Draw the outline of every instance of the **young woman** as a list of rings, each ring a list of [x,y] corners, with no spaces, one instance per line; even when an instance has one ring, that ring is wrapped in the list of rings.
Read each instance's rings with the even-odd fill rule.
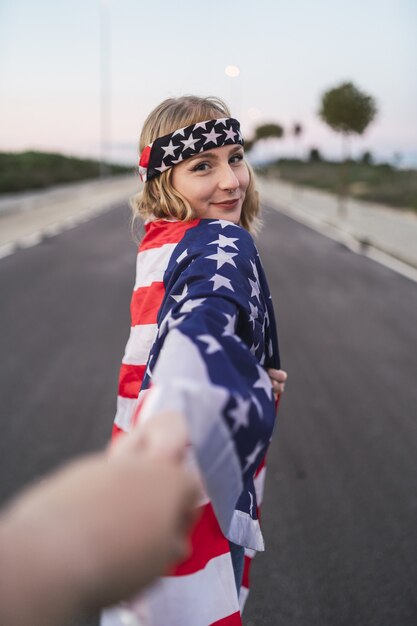
[[[264,272],[252,236],[259,225],[259,204],[252,171],[244,158],[243,141],[239,125],[220,99],[188,96],[164,101],[147,117],[141,134],[139,171],[144,182],[143,190],[134,201],[135,214],[145,219],[145,234],[138,249],[136,281],[131,304],[132,325],[120,373],[119,394],[114,436],[136,427],[152,437],[152,424],[170,410],[166,428],[186,427],[190,444],[189,460],[200,472],[204,493],[201,502],[201,513],[191,538],[191,556],[176,566],[144,596],[127,603],[130,619],[147,626],[236,626],[241,624],[240,609],[244,603],[248,577],[243,568],[255,551],[265,549],[258,518],[264,473],[263,460],[273,432],[276,412],[274,393],[282,392],[286,374],[281,371],[272,302]],[[122,626],[121,608],[108,610],[103,617],[102,626]]]

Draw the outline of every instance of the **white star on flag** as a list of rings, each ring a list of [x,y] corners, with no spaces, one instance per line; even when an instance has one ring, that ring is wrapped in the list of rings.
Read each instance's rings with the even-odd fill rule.
[[[258,317],[258,307],[249,302],[249,304],[251,311],[249,318],[249,321],[253,323],[253,328],[255,328],[255,321]]]
[[[204,145],[211,142],[215,144],[217,147],[217,137],[220,137],[221,135],[220,133],[216,133],[214,128],[213,128],[210,133],[203,133],[203,134],[206,138]]]
[[[206,354],[212,354],[219,351],[222,351],[222,348],[220,344],[213,336],[209,335],[198,335],[197,339],[207,344],[207,347]]]
[[[186,301],[182,306],[180,310],[181,313],[187,313],[191,312],[194,308],[196,308],[202,304],[206,299],[207,298],[200,298],[198,299],[191,299]]]
[[[220,234],[219,233],[219,238],[216,240],[206,245],[218,245],[220,248],[231,247],[238,250],[238,248],[234,242],[239,240],[237,239],[239,238],[229,238]]]
[[[179,317],[176,320],[172,315],[172,310],[169,310],[169,311],[161,323],[159,330],[159,336],[161,336],[165,329],[165,327],[168,327],[168,330],[171,330],[180,324],[181,324],[185,317],[184,315]]]
[[[195,150],[195,148],[194,144],[200,140],[197,137],[195,140],[192,134],[192,132],[188,138],[180,141],[184,144],[183,150],[190,149]]]
[[[173,137],[177,135],[181,135],[184,136],[185,127],[184,127],[182,128],[181,128],[175,131],[172,135]]]
[[[237,225],[230,221],[222,219],[219,219],[209,223],[210,225],[219,224],[221,227],[223,229],[228,226],[232,226],[240,228],[241,227]]]
[[[215,291],[221,287],[224,287],[234,292],[234,288],[232,287],[230,279],[227,278],[219,274],[214,274],[212,278],[209,279],[209,282],[213,282],[213,291]]]
[[[219,124],[220,123],[227,127],[227,122],[228,118],[220,118],[216,121],[215,125]]]
[[[225,140],[231,139],[230,140],[234,141],[234,138],[237,133],[234,131],[232,127],[229,127],[231,128],[225,130]]]
[[[165,154],[163,158],[167,157],[168,155],[173,156],[175,156],[175,150],[176,150],[180,147],[178,146],[174,146],[171,139],[168,145],[166,146],[161,146],[161,149],[163,149]]]
[[[255,383],[253,387],[256,388],[263,389],[270,400],[272,397],[272,385],[269,377],[265,370],[257,364],[256,366],[258,371],[259,378]]]
[[[176,260],[177,264],[181,262],[183,259],[187,257],[188,252],[187,248]]]
[[[256,280],[259,282],[259,276],[258,271],[256,267],[256,263],[251,260],[250,259],[250,263],[252,267],[252,270]]]
[[[194,130],[196,130],[198,128],[204,128],[202,129],[206,130],[206,126],[207,122],[199,122],[194,125]]]
[[[238,254],[236,253],[230,253],[226,252],[220,248],[217,248],[217,253],[209,256],[205,257],[206,259],[215,260],[217,263],[217,269],[219,269],[225,264],[230,264],[236,268],[236,265],[232,258]]]
[[[253,343],[250,349],[250,352],[254,355],[255,355],[257,350],[259,347],[260,343],[256,344],[256,345]]]
[[[259,455],[262,450],[264,449],[264,445],[260,442],[258,442],[253,450],[246,458],[246,465],[243,471],[245,472],[255,461]]]
[[[156,167],[154,168],[162,173],[171,167],[169,166],[171,165],[167,165],[163,162],[161,167]]]
[[[250,279],[248,279],[252,288],[251,297],[254,296],[255,296],[258,300],[260,304],[260,289],[259,285],[257,281],[253,281]]]
[[[149,363],[148,363],[146,371],[146,375],[150,378],[152,378],[152,371],[151,371]]]
[[[226,316],[227,321],[226,325],[222,334],[222,336],[234,336],[235,332],[236,322],[236,315],[232,315],[225,313],[224,312],[225,318]]]
[[[171,296],[176,302],[180,302],[182,300],[187,296],[188,292],[188,287],[186,283],[181,294],[175,295],[171,295]]]
[[[232,434],[236,432],[242,427],[246,428],[249,424],[249,415],[251,404],[251,400],[245,400],[240,396],[235,396],[237,405],[235,408],[230,410],[228,414],[234,421],[234,426],[232,430]]]

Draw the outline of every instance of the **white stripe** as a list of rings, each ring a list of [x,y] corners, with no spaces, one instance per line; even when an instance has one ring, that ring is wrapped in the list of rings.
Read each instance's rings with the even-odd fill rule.
[[[143,401],[145,395],[149,393],[150,389],[145,389],[140,391],[137,399],[129,398],[124,397],[119,395],[117,399],[117,411],[114,422],[120,428],[126,432],[129,432],[131,429],[133,415],[136,409],[138,404]],[[140,413],[139,415],[139,421],[140,419]]]
[[[245,556],[246,556],[251,559],[252,559],[256,556],[257,552],[249,548],[245,548]]]
[[[131,424],[132,417],[137,405],[137,399],[129,398],[118,396],[117,399],[117,410],[114,422],[118,427],[126,432],[129,432]]]
[[[265,551],[265,546],[264,541],[259,522],[260,521],[252,519],[249,514],[239,510],[235,510],[228,530],[226,536],[229,540],[238,545],[258,551]]]
[[[249,594],[249,589],[243,586],[242,585],[240,589],[239,600],[239,604],[241,613],[243,613],[244,608],[247,598]]]
[[[210,560],[204,569],[189,575],[162,578],[150,589],[146,595],[130,602],[127,608],[138,618],[140,626],[187,626],[208,626],[214,622],[231,615],[239,611],[239,607],[230,553],[226,553]],[[102,620],[102,626],[121,626],[121,622],[116,621],[112,622]]]
[[[136,267],[136,280],[134,288],[135,290],[141,287],[149,286],[153,282],[158,281],[162,281],[171,256],[173,251],[177,245],[177,243],[172,244],[164,244],[163,246],[139,252],[137,256]]]
[[[156,337],[157,329],[157,324],[145,324],[131,327],[129,339],[126,345],[125,352],[123,359],[123,364],[136,365],[146,365],[151,347]]]

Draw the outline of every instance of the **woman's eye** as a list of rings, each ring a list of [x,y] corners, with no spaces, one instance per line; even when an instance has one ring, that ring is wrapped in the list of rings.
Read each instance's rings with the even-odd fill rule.
[[[193,168],[192,169],[193,173],[195,171],[205,171],[209,168],[209,164],[204,162],[198,164]]]
[[[240,153],[232,156],[230,160],[230,163],[234,164],[239,162],[243,160],[243,154],[241,154]]]

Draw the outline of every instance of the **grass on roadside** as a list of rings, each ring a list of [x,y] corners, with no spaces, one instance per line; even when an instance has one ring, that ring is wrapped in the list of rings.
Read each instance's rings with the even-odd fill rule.
[[[73,182],[96,178],[100,175],[100,163],[94,160],[69,157],[60,154],[28,151],[23,153],[0,152],[0,193],[9,193],[49,187],[53,185]],[[131,172],[133,168],[110,164],[106,167],[109,175]]]
[[[417,211],[417,170],[399,170],[388,164],[365,164],[360,162],[348,161],[345,177],[348,196],[384,204],[395,207]],[[258,168],[259,172],[273,177],[275,176],[293,183],[330,191],[337,194],[340,188],[340,182],[343,175],[343,164],[338,162],[321,161],[305,162],[296,160],[282,159],[266,167]]]

